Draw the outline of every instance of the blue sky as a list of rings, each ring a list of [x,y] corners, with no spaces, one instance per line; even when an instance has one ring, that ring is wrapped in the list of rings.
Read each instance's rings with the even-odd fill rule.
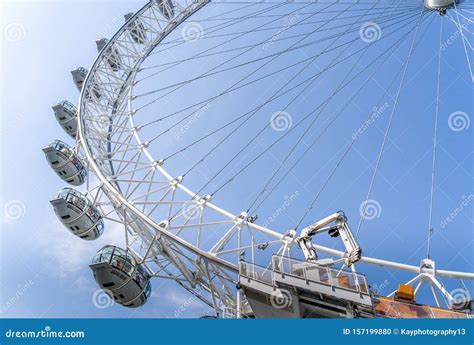
[[[59,225],[48,200],[64,186],[46,163],[40,148],[55,139],[70,140],[55,121],[51,106],[64,98],[75,103],[79,95],[68,72],[78,66],[89,66],[96,55],[95,39],[111,36],[123,23],[123,14],[135,11],[142,5],[140,1],[8,2],[2,3],[1,108],[1,138],[0,203],[4,212],[1,223],[0,292],[0,317],[194,317],[209,313],[208,309],[170,282],[153,279],[153,296],[141,309],[129,310],[116,305],[98,309],[92,301],[97,288],[88,266],[94,253],[105,244],[123,244],[117,227],[107,223],[105,235],[93,243],[79,241]],[[407,69],[407,81],[401,94],[389,141],[371,197],[380,205],[379,216],[365,223],[359,235],[365,255],[417,265],[426,254],[426,240],[431,170],[431,150],[434,119],[439,18],[434,18]],[[472,125],[458,131],[449,126],[450,115],[460,113],[466,122],[472,119],[472,85],[462,43],[453,24],[445,19],[443,40],[448,46],[443,52],[437,178],[434,208],[432,254],[439,268],[473,272],[473,203]],[[282,232],[292,228],[324,181],[353,134],[371,113],[383,91],[406,56],[411,40],[407,40],[344,113],[332,135],[323,138],[285,183],[273,193],[258,212],[260,221],[269,220],[290,195],[298,195],[281,215],[270,221],[271,226]],[[384,99],[375,123],[361,135],[353,151],[319,199],[316,208],[304,222],[310,222],[340,209],[346,212],[353,228],[357,228],[360,204],[364,199],[394,100],[397,82]],[[238,213],[252,201],[252,192],[260,186],[279,162],[271,157],[282,157],[295,139],[305,129],[300,128],[247,173],[242,174],[240,184],[232,184],[217,195],[215,202]],[[216,126],[234,110],[245,111],[249,101],[270,95],[283,82],[276,80],[264,90],[258,84],[210,108],[196,123],[190,123],[195,134]],[[287,109],[293,122],[336,87],[350,67],[348,63],[330,75],[322,77],[300,102]],[[197,190],[203,183],[203,177],[212,176],[238,146],[242,136],[238,136],[215,154],[211,163],[190,178],[190,184]],[[411,276],[405,274],[362,266],[373,284],[387,294]],[[204,39],[158,55],[148,65],[195,53],[207,43]],[[177,75],[164,74],[162,78],[143,85],[144,89],[170,84],[197,70],[206,70],[206,65],[183,66]],[[170,162],[170,170],[178,174],[209,147],[205,144]],[[193,138],[190,134],[183,138],[164,137],[160,143],[161,154],[171,153]],[[244,133],[251,134],[285,105],[283,101],[270,106]],[[239,159],[239,164],[251,158],[282,133],[271,132]],[[224,74],[201,88],[194,96],[198,98],[214,92],[230,76]],[[180,101],[180,94],[166,102],[162,111],[170,111],[178,102],[193,101],[192,97]],[[363,61],[382,53],[396,37],[370,51]],[[312,50],[296,52],[281,63],[286,63],[322,47],[318,46]],[[308,145],[323,127],[322,123],[305,141]],[[337,110],[338,101],[328,106],[327,113]],[[224,181],[223,177],[209,187],[210,191]],[[289,70],[281,79],[290,79],[294,70]],[[457,283],[445,282],[450,290],[458,287]],[[319,69],[331,60],[317,61]],[[12,30],[18,30],[19,36],[11,40]],[[223,10],[216,5],[211,15]],[[340,95],[341,103],[351,93]],[[279,42],[269,49],[279,49]],[[252,39],[256,41],[263,36],[255,35]]]

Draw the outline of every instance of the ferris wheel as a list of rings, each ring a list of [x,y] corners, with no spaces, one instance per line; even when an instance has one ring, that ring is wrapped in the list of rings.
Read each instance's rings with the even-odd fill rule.
[[[152,0],[135,13],[125,14],[125,23],[111,38],[97,40],[98,55],[89,69],[79,67],[70,73],[81,95],[77,106],[65,100],[52,107],[60,126],[76,141],[74,146],[57,139],[43,150],[50,165],[63,181],[83,189],[63,188],[51,202],[56,214],[65,227],[82,240],[96,240],[113,222],[122,225],[124,247],[106,246],[95,255],[90,266],[98,285],[124,307],[138,307],[149,301],[153,279],[171,279],[213,309],[217,317],[470,317],[471,298],[467,287],[456,295],[443,286],[442,279],[473,280],[474,273],[439,269],[430,254],[438,128],[443,70],[444,37],[456,31],[459,36],[455,53],[467,74],[472,76],[469,31],[474,12],[474,2],[445,0],[393,1],[254,1]],[[428,253],[417,266],[364,255],[358,236],[373,207],[370,202],[386,150],[393,121],[400,109],[412,65],[428,31],[435,42],[436,90],[430,97],[434,105],[433,164],[428,233]],[[350,155],[365,130],[379,115],[370,110],[343,149],[309,165],[323,171],[316,190],[304,196],[291,226],[282,229],[273,216],[262,222],[260,212],[272,212],[272,196],[287,187],[292,177],[308,178],[309,166],[300,164],[312,156],[316,147],[326,152],[351,119],[339,122],[357,99],[370,99],[370,109],[383,109],[389,122],[377,144],[376,160],[356,225],[338,206],[320,218],[313,218],[317,203]],[[380,296],[371,288],[369,279],[356,268],[361,264],[408,272],[414,277],[386,296]],[[416,301],[423,285],[431,288],[434,306]],[[278,216],[301,192],[292,192],[276,212]],[[371,90],[371,83],[377,75],[385,76],[377,94]],[[401,49],[405,55],[395,67],[391,57]],[[385,100],[391,92],[393,102],[386,106]]]

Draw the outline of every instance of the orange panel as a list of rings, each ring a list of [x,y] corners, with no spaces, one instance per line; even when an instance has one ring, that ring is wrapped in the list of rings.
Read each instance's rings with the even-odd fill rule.
[[[410,313],[405,317],[410,318],[432,318],[432,315],[428,306],[414,305],[407,305],[410,310]]]
[[[393,300],[386,298],[380,298],[378,303],[375,304],[375,314],[378,316],[386,317],[391,318],[398,318],[398,314],[396,310],[393,307]]]
[[[409,285],[400,284],[398,289],[396,293],[397,298],[405,299],[409,301],[415,300],[414,299],[414,290],[413,286]]]
[[[398,310],[401,318],[417,318],[418,316],[416,311],[411,305],[400,303],[395,303],[396,307]]]
[[[448,309],[436,308],[431,308],[432,313],[433,313],[435,318],[468,318],[468,317],[467,313],[453,311]]]
[[[378,302],[374,306],[375,315],[380,317],[395,318],[469,318],[468,313],[456,311],[448,309],[433,307],[425,305],[421,305],[404,303],[385,297],[380,297]]]

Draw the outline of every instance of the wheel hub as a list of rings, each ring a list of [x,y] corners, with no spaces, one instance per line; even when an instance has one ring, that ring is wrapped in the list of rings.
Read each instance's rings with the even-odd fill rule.
[[[446,10],[455,4],[456,0],[424,0],[424,5],[427,9],[431,10],[435,10],[442,15],[446,13]]]

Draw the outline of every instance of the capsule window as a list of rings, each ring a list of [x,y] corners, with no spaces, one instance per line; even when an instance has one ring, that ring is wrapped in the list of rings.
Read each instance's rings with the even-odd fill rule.
[[[110,283],[105,283],[104,282],[103,287],[111,287],[115,285],[115,283],[114,282],[108,282]]]
[[[61,216],[61,219],[68,219],[72,216],[68,215],[64,215],[66,216]]]

